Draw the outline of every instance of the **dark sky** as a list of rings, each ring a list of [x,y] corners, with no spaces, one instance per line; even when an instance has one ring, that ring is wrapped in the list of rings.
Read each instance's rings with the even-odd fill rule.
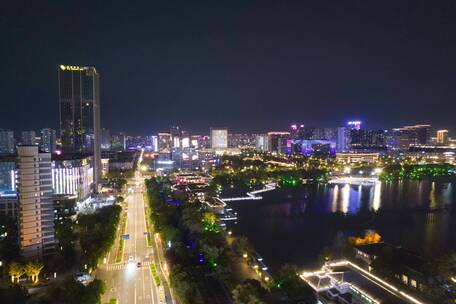
[[[208,132],[209,126],[226,126],[235,131],[262,131],[285,129],[292,121],[317,126],[338,126],[353,118],[361,119],[371,128],[388,128],[412,123],[429,122],[436,128],[456,129],[456,1],[365,1],[315,0],[285,1],[212,0],[208,1],[19,1],[2,2],[0,17],[1,60],[0,87],[0,128],[19,130],[58,126],[57,68],[58,64],[79,65],[94,65],[101,74],[102,125],[113,130],[147,134],[168,129],[170,124],[178,124],[189,130]]]

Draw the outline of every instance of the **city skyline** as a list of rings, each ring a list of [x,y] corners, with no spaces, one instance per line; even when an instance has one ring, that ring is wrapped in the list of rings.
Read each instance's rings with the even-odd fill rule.
[[[130,8],[128,23],[124,19],[114,22],[113,16],[122,16],[122,6],[103,7],[80,2],[77,9],[80,13],[74,17],[72,4],[31,4],[25,8],[10,2],[6,8],[9,12],[1,31],[9,48],[2,50],[2,58],[9,63],[1,77],[5,103],[1,115],[2,127],[16,131],[38,129],[47,125],[58,130],[58,96],[56,66],[63,64],[97,67],[103,77],[101,100],[103,109],[102,127],[137,134],[157,133],[177,123],[199,132],[212,127],[225,126],[236,132],[279,130],[294,120],[318,127],[342,125],[345,120],[356,118],[367,122],[371,128],[388,128],[417,123],[428,123],[437,129],[456,130],[451,114],[455,111],[456,93],[451,89],[454,70],[452,57],[456,48],[450,37],[456,26],[451,16],[456,9],[447,1],[429,4],[387,2],[372,4],[318,4],[290,3],[283,5],[262,2],[262,7],[252,4],[222,3],[203,5],[147,4]],[[24,105],[28,108],[18,119],[11,116]],[[28,52],[39,44],[48,46],[36,54]],[[74,49],[74,39],[82,42]],[[92,45],[89,51],[82,45]],[[127,121],[122,117],[136,117]],[[252,112],[256,119],[251,121]]]

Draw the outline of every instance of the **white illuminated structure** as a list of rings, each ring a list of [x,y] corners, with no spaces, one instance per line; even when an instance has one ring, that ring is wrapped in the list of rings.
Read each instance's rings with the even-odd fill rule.
[[[87,198],[90,194],[93,187],[94,175],[92,157],[84,157],[84,158],[65,160],[54,160],[52,163],[52,187],[55,194],[76,196],[80,200]]]

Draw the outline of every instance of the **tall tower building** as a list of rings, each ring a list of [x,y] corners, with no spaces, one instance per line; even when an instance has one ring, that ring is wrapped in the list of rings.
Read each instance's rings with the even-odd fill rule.
[[[0,154],[14,154],[15,150],[15,144],[14,135],[13,131],[9,130],[0,129]]]
[[[40,147],[43,152],[47,152],[54,153],[56,150],[56,131],[53,129],[47,128],[43,128],[41,131],[41,145]]]
[[[448,143],[448,130],[438,130],[437,133],[437,144],[440,145],[447,145]]]
[[[18,171],[17,175],[18,177],[17,190],[19,197],[19,233],[21,254],[26,258],[40,258],[53,252],[55,244],[54,217],[52,195],[53,194],[52,185],[51,153],[45,153],[39,152],[39,147],[35,145],[31,146],[18,146],[17,150],[18,154],[17,158]]]
[[[60,65],[58,70],[59,90],[60,130],[63,152],[76,152],[93,153],[94,157],[94,184],[97,185],[101,174],[101,140],[100,117],[100,77],[95,68],[95,67],[70,66]]]

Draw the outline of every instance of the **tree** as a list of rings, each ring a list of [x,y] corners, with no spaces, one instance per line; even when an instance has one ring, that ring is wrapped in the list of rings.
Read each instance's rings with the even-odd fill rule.
[[[251,245],[246,237],[242,236],[240,236],[235,239],[233,243],[233,248],[236,253],[241,256],[242,256],[245,254],[250,255],[250,254],[253,250]]]
[[[34,262],[30,262],[26,264],[26,267],[29,267],[32,275],[32,281],[35,283],[39,282],[38,281],[39,275],[44,266],[41,262],[36,261]]]
[[[196,285],[194,281],[189,274],[185,271],[183,267],[177,264],[172,266],[170,274],[170,281],[171,285],[179,296],[180,302],[185,304],[190,303],[201,303],[200,296],[197,289]]]
[[[289,264],[285,264],[279,271],[276,280],[276,286],[283,289],[290,299],[294,301],[300,301],[311,304],[317,303],[316,295],[313,289],[303,280],[298,276],[298,271],[296,266]]]
[[[35,274],[33,267],[34,269],[32,262],[27,262],[24,267],[24,271],[28,279],[29,279],[33,282],[34,281],[33,278],[34,272]]]
[[[11,276],[13,284],[17,278],[18,281],[19,279],[25,272],[24,267],[20,264],[16,262],[14,262],[10,264],[9,269],[9,275]]]
[[[262,298],[261,294],[263,294],[266,292],[261,286],[259,282],[255,280],[248,280],[243,283],[236,286],[236,287],[232,292],[232,296],[234,304],[258,304],[265,303]]]

